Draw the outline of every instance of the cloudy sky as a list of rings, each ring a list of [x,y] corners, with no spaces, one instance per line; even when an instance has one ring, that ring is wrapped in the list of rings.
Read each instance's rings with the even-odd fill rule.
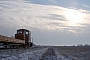
[[[90,44],[90,0],[0,0],[0,35],[10,36],[14,36],[14,33],[15,35],[17,29],[24,28],[30,30],[32,34],[31,33],[33,40],[34,38],[34,43],[38,45],[38,44],[41,45],[69,45],[86,44]]]

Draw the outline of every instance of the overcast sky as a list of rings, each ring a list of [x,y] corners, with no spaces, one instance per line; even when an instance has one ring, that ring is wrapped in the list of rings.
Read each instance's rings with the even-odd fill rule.
[[[90,0],[0,0],[0,35],[10,36],[14,36],[14,33],[15,35],[17,29],[24,28],[30,30],[32,34],[31,33],[33,40],[34,38],[34,43],[38,45],[38,44],[41,45],[69,45],[86,44],[90,44]]]

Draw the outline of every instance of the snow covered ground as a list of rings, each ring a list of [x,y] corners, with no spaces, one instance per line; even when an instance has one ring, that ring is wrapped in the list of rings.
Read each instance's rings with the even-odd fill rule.
[[[0,50],[0,60],[39,60],[40,57],[41,59],[41,57],[48,48],[46,47],[42,47],[38,46],[40,47],[34,47],[26,49],[14,49],[4,50]]]
[[[23,49],[25,48],[21,49],[12,49],[4,50],[0,50],[0,60],[90,60],[90,47],[56,47],[50,46],[52,47],[48,46],[47,47],[43,46],[37,46],[35,47],[27,48]]]
[[[57,57],[58,60],[90,60],[90,47],[56,47],[55,50]]]

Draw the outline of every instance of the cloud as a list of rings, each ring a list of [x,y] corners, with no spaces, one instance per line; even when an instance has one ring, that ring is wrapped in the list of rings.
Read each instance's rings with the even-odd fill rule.
[[[69,8],[62,7],[58,6],[44,5],[29,3],[24,3],[27,1],[20,0],[19,2],[14,0],[15,1],[0,1],[0,14],[1,12],[0,17],[0,25],[4,26],[3,27],[7,26],[5,27],[14,28],[12,27],[19,28],[27,28],[31,29],[34,28],[46,30],[52,30],[63,31],[61,30],[66,31],[72,31],[72,30],[76,32],[79,32],[77,28],[75,28],[76,26],[74,26],[73,29],[71,29],[72,27],[68,25],[69,21],[69,20],[66,19],[65,12],[70,10],[71,11]],[[84,14],[85,17],[83,19],[86,21],[88,21],[83,23],[84,24],[88,24],[90,23],[89,19],[90,15],[88,12],[90,11],[79,9],[76,10],[74,9],[71,10],[77,11]],[[80,29],[80,26],[77,26],[79,29]],[[81,30],[83,31],[83,27]],[[86,25],[81,25],[84,26]],[[67,15],[69,15],[68,13]],[[76,16],[75,18],[77,18]]]
[[[53,20],[65,21],[67,21],[65,17],[62,15],[52,14],[50,14],[46,16],[41,16],[41,18],[43,18]]]
[[[65,45],[63,44],[67,45],[81,43],[84,39],[84,44],[87,40],[87,42],[90,42],[88,39],[89,39],[90,27],[90,11],[85,10],[81,9],[65,8],[65,7],[50,5],[44,5],[31,3],[29,0],[29,2],[24,0],[2,0],[2,1],[0,0],[0,34],[2,35],[6,35],[11,36],[15,34],[17,29],[21,28],[25,28],[30,30],[31,32],[32,30],[32,36],[34,39],[34,43],[39,44],[48,44],[61,45]],[[79,15],[83,16],[79,18],[84,22],[82,22],[78,23],[74,25],[73,26],[74,22],[73,21],[73,20],[71,20],[73,22],[72,24],[69,19],[67,19],[69,17],[70,18],[71,16],[71,19],[73,18],[74,19],[75,22],[75,20]],[[67,17],[66,19],[66,16],[69,16]],[[74,16],[74,18],[72,17]]]
[[[47,0],[53,3],[58,3],[54,0]]]
[[[90,6],[83,4],[81,5],[85,6],[83,7],[90,8]]]

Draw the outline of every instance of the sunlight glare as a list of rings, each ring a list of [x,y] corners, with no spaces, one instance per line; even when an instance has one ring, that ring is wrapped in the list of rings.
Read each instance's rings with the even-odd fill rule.
[[[77,26],[81,23],[83,22],[83,13],[80,12],[72,9],[68,9],[70,10],[65,11],[65,16],[68,21],[69,26]]]

